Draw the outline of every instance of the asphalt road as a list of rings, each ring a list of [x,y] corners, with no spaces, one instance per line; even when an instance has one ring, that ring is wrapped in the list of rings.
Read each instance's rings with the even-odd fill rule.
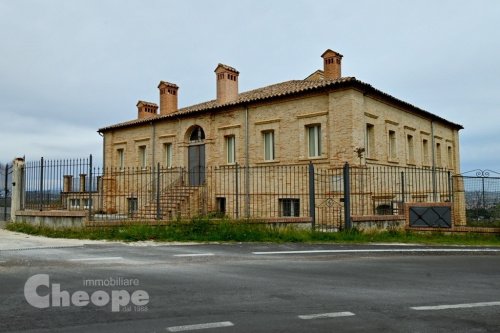
[[[0,246],[0,332],[295,332],[500,332],[500,249],[434,248],[415,246],[375,246],[236,244],[172,245],[79,244],[58,243],[53,247],[37,244],[32,249],[26,241],[21,247]],[[28,303],[52,293],[57,297],[49,298],[45,308],[38,308]],[[50,281],[36,284],[37,288],[25,294],[25,288],[43,273]],[[66,291],[68,295],[69,306],[57,306],[58,296],[63,305]],[[135,299],[127,301],[124,291]],[[85,306],[85,293],[89,298]]]

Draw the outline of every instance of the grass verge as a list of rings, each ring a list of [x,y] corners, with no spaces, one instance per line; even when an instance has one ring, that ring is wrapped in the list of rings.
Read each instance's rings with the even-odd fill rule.
[[[35,226],[25,223],[8,223],[7,229],[13,231],[56,238],[66,238],[100,240],[133,241],[144,241],[149,240],[158,241],[239,242],[263,242],[344,243],[375,243],[379,242],[388,243],[412,243],[444,245],[477,245],[500,246],[500,235],[480,234],[473,233],[463,234],[424,233],[420,232],[390,230],[373,232],[363,232],[355,230],[336,232],[322,232],[300,229],[291,226],[285,227],[276,227],[260,224],[249,224],[228,220],[211,220],[207,218],[195,218],[188,222],[177,222],[164,226],[152,226],[141,224],[115,227],[78,229],[74,228],[65,228],[57,229],[41,226]]]

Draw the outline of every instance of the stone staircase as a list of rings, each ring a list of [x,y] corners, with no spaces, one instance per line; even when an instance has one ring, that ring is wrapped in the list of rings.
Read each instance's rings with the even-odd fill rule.
[[[159,200],[160,206],[160,215],[162,220],[170,220],[178,218],[188,218],[200,214],[200,192],[201,186],[176,185],[162,193]],[[155,199],[140,209],[139,215],[143,218],[148,219],[156,219],[157,215],[157,204]]]

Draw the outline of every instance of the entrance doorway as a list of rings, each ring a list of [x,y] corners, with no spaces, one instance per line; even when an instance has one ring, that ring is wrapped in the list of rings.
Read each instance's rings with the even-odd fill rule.
[[[200,126],[193,127],[190,135],[188,151],[188,163],[189,185],[194,186],[199,186],[204,184],[205,182],[205,134],[203,130]]]

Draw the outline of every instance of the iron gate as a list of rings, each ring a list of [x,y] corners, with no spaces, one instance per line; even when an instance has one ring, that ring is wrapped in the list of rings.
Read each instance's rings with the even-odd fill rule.
[[[465,197],[467,224],[480,223],[486,226],[496,226],[500,224],[500,173],[490,170],[478,170],[480,169],[464,173],[457,177],[457,181],[463,188]]]

